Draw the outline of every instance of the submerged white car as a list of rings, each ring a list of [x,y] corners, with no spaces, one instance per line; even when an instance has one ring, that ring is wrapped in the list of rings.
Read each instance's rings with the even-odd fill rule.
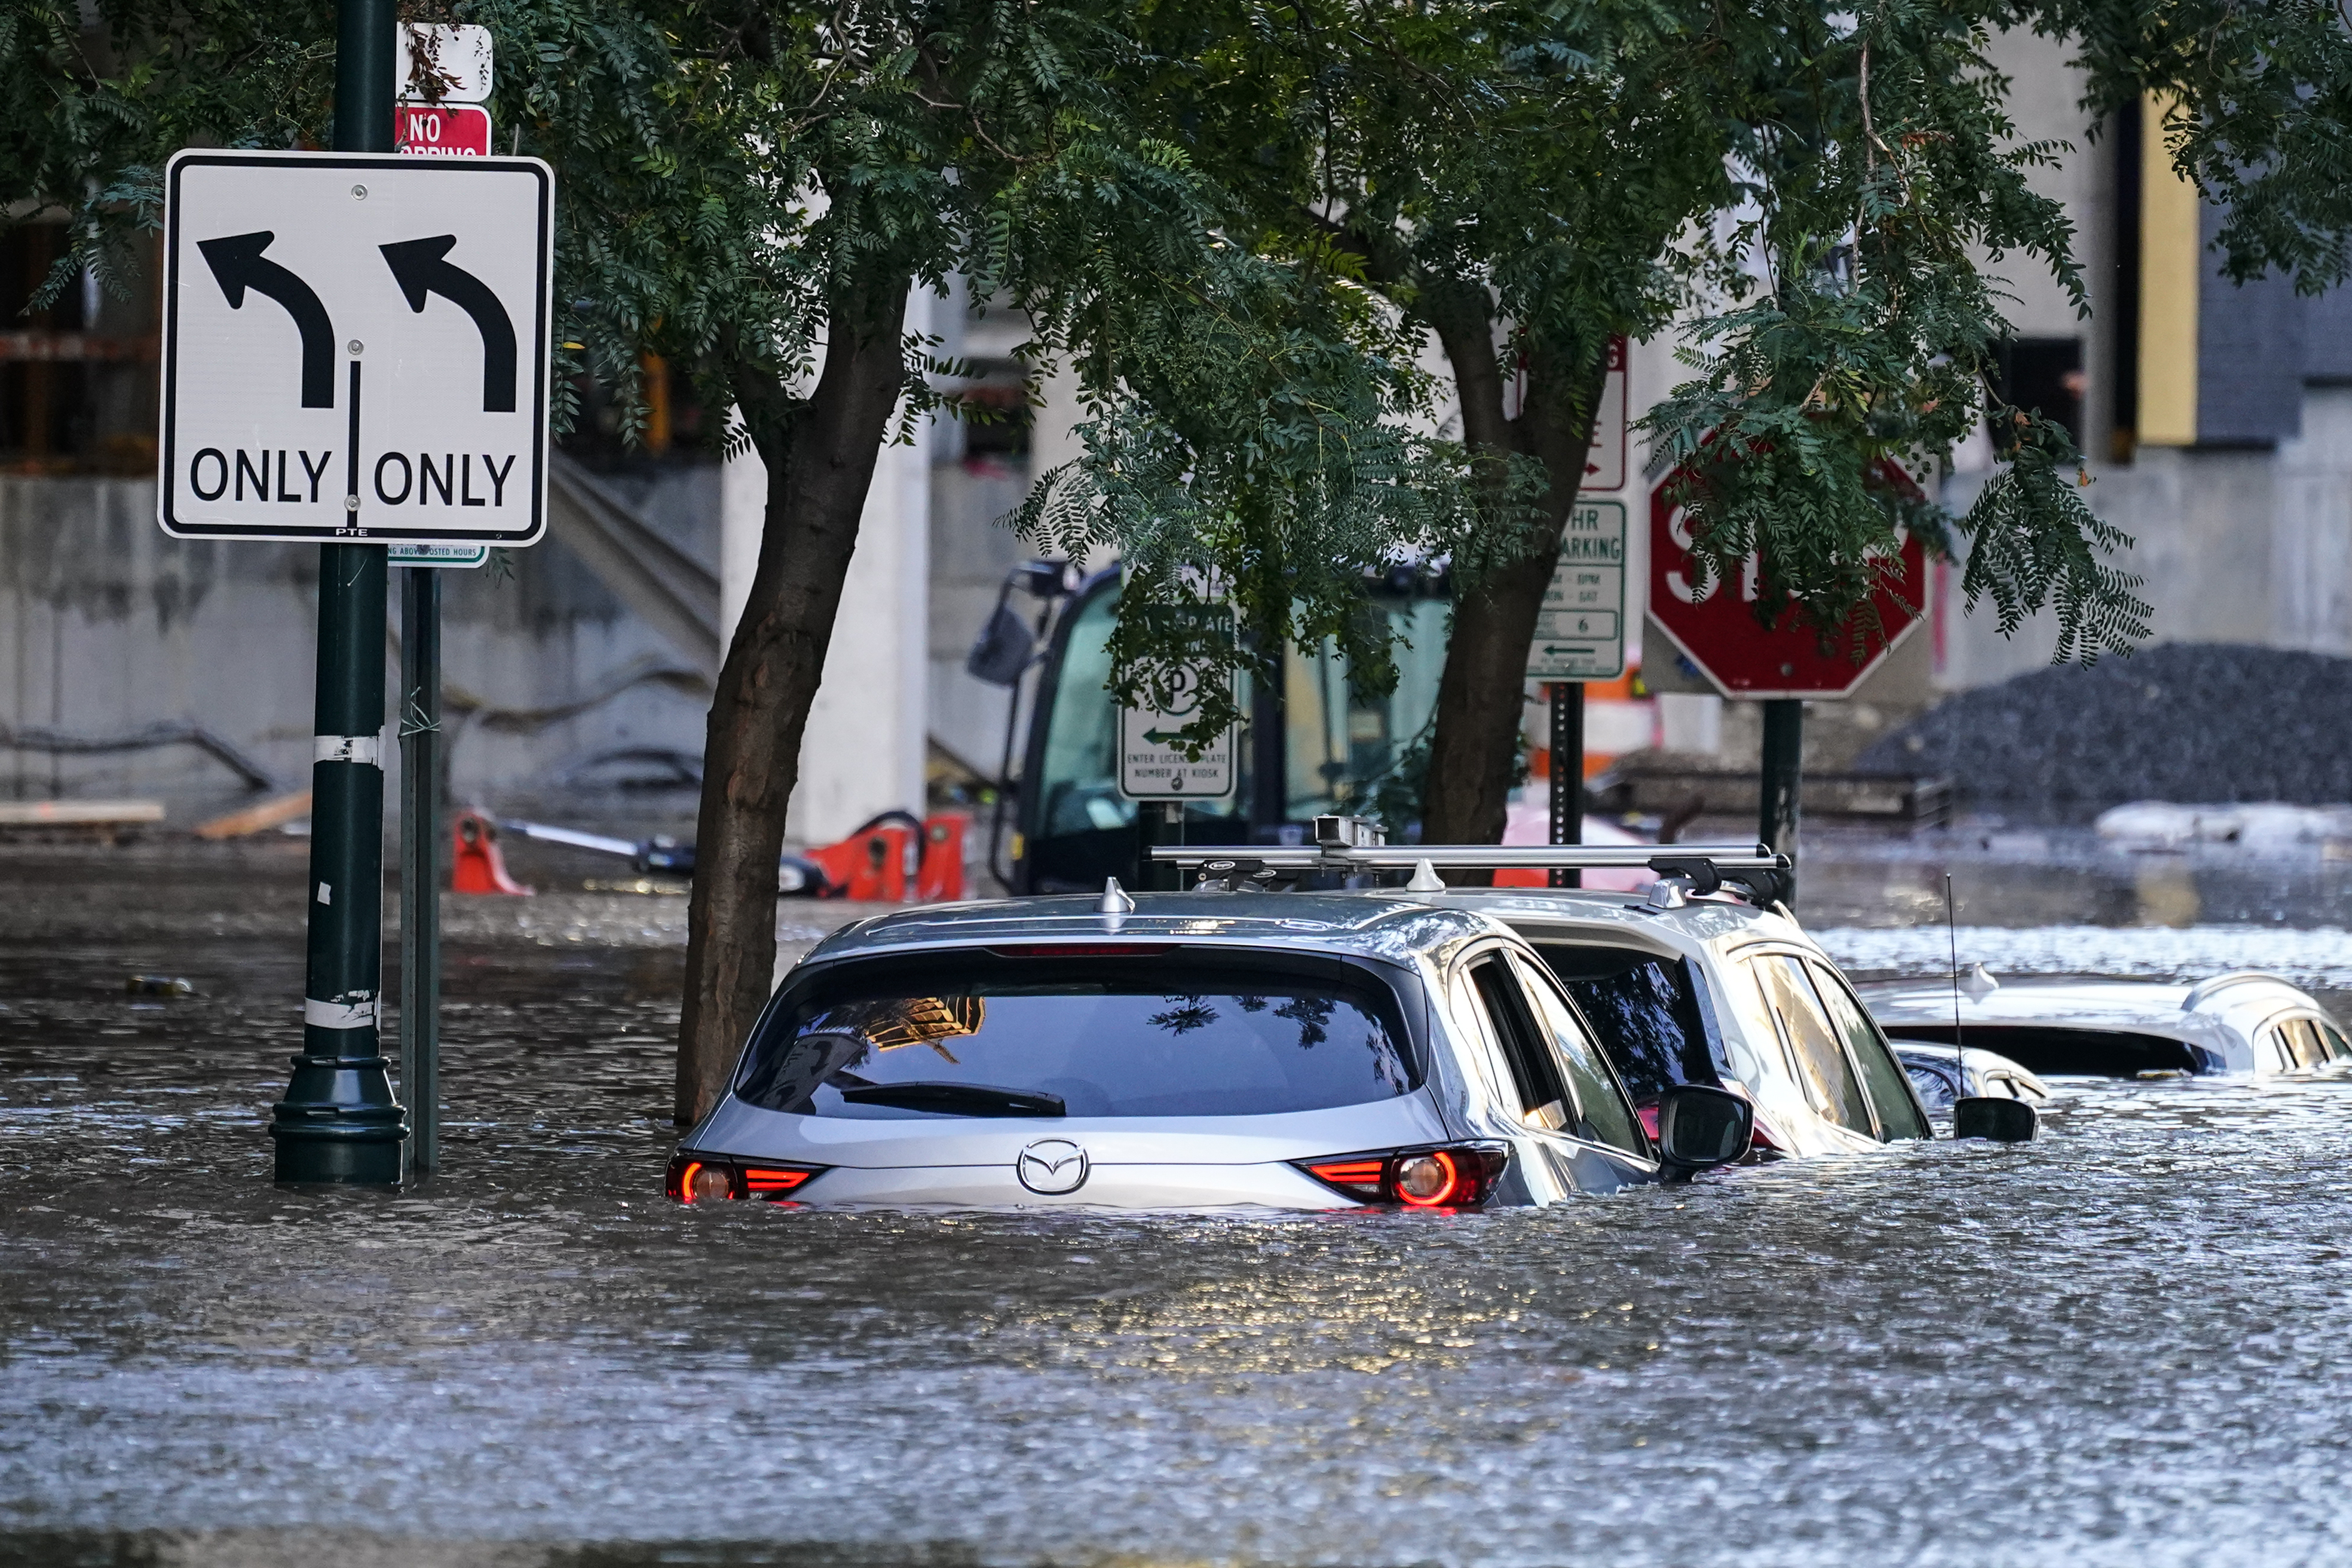
[[[1969,1096],[2008,1099],[2038,1105],[2053,1099],[2051,1088],[2015,1061],[1993,1052],[1969,1046],[1959,1049],[1897,1039],[1892,1043],[1924,1106],[1932,1113],[1950,1110],[1958,1099]]]
[[[1671,877],[1647,895],[1567,890],[1457,890],[1444,900],[1503,921],[1530,942],[1580,1005],[1639,1105],[1647,1105],[1680,1084],[1730,1087],[1754,1107],[1756,1151],[1794,1156],[1861,1152],[1892,1141],[1931,1137],[1927,1117],[1912,1081],[1836,965],[1790,917],[1721,892],[1695,897]]]
[[[1859,988],[1879,1025],[1900,1041],[1979,1047],[2000,1054],[2036,1075],[2126,1077],[2158,1073],[2263,1077],[2333,1069],[2352,1061],[2352,1044],[2340,1026],[2311,995],[2275,975],[2242,971],[2189,984],[2126,980],[1991,976],[1979,966],[1956,988],[1948,980],[1878,982]]]
[[[1104,894],[935,906],[866,920],[832,935],[791,971],[757,1025],[725,1097],[681,1142],[667,1175],[670,1195],[687,1203],[751,1199],[891,1205],[1076,1205],[1131,1209],[1245,1205],[1294,1209],[1538,1205],[1671,1178],[1738,1157],[1750,1143],[1749,1107],[1719,1089],[1696,1084],[1664,1096],[1654,1133],[1644,1124],[1569,995],[1528,945],[1498,921],[1406,893],[1122,893],[1114,882]]]
[[[1664,1098],[1686,1085],[1724,1089],[1748,1100],[1754,1110],[1753,1145],[1759,1154],[1802,1156],[1867,1151],[1894,1141],[1931,1137],[1929,1120],[1911,1080],[1834,963],[1777,903],[1778,877],[1788,862],[1756,846],[1419,847],[1335,842],[1299,850],[1155,850],[1156,857],[1194,868],[1220,886],[1282,875],[1414,873],[1404,892],[1446,909],[1475,912],[1507,925],[1531,945],[1574,1000],[1645,1120]],[[1646,890],[1445,887],[1435,868],[1532,870],[1572,862],[1585,868],[1644,869],[1658,878]]]

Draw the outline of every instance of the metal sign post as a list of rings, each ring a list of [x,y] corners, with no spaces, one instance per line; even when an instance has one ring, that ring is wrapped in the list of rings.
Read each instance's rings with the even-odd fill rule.
[[[1764,846],[1789,858],[1791,867],[1785,900],[1793,909],[1796,858],[1800,830],[1803,701],[1797,699],[1775,699],[1762,702],[1763,732],[1759,787],[1759,839]]]
[[[400,1086],[410,1114],[409,1174],[429,1174],[437,1165],[439,947],[438,912],[441,771],[441,576],[432,567],[411,567],[403,572],[402,670],[399,731],[403,766]]]
[[[276,1178],[282,1182],[398,1183],[404,1126],[387,1079],[379,1038],[383,775],[377,750],[383,723],[383,703],[386,570],[383,549],[364,543],[325,543],[320,546],[311,841],[303,1047],[284,1098],[272,1108]],[[391,0],[342,0],[338,16],[335,147],[348,152],[388,152],[394,10]],[[333,338],[314,297],[295,279],[293,288],[264,289],[286,306],[301,335],[302,406],[332,405]],[[247,279],[259,288],[263,283],[257,249]],[[320,329],[328,332],[322,355],[312,337]],[[297,310],[305,296],[317,321]]]
[[[1549,749],[1549,844],[1577,845],[1581,843],[1582,788],[1584,745],[1583,721],[1583,684],[1555,681],[1548,686],[1550,717]],[[1549,872],[1549,884],[1557,889],[1580,887],[1580,869],[1573,868],[1553,868]]]
[[[158,519],[180,538],[317,541],[321,547],[304,1047],[271,1123],[280,1181],[390,1184],[401,1179],[404,1122],[381,1052],[383,665],[388,545],[462,546],[470,564],[487,546],[531,544],[544,532],[551,356],[552,173],[535,158],[414,159],[394,156],[394,14],[391,0],[343,0],[339,12],[334,152],[183,150],[167,164]],[[438,765],[430,726],[438,706],[438,589],[412,582],[406,591],[402,709],[425,720],[403,728],[410,763],[407,895],[411,900],[408,1092],[427,1106],[420,1168],[431,1166],[433,860]]]

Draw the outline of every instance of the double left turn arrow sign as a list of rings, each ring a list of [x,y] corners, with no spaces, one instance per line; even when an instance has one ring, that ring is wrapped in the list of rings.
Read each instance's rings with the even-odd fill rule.
[[[415,160],[367,154],[187,152],[173,158],[167,174],[166,284],[158,510],[164,530],[181,537],[530,543],[544,531],[551,333],[552,174],[537,159]]]

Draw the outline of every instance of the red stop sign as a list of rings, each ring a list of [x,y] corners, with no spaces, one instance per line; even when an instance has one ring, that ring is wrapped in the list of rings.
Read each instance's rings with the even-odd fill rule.
[[[1769,628],[1756,617],[1759,564],[1752,556],[1743,571],[1727,581],[1717,575],[1700,588],[1694,584],[1688,528],[1682,509],[1669,500],[1672,474],[1653,487],[1648,612],[1676,646],[1727,697],[1755,700],[1789,698],[1828,699],[1847,697],[1919,623],[1927,588],[1926,552],[1917,539],[1906,536],[1900,549],[1900,593],[1882,590],[1874,596],[1884,638],[1855,664],[1849,637],[1842,633],[1824,641],[1815,630],[1800,625],[1792,605]],[[1891,474],[1907,488],[1913,481],[1890,463]]]

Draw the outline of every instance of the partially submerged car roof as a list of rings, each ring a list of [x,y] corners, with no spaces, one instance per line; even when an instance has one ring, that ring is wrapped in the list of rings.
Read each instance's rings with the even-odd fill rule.
[[[1430,897],[1447,908],[1474,911],[1501,921],[1534,941],[1550,937],[1592,942],[1616,942],[1678,957],[1705,945],[1751,941],[1782,941],[1814,946],[1796,922],[1775,909],[1761,909],[1728,897],[1692,898],[1664,908],[1642,895],[1601,891],[1465,888]]]
[[[2193,1071],[2248,1071],[2257,1067],[2253,1038],[2266,1022],[2284,1014],[2322,1014],[2316,1000],[2278,975],[2238,971],[2193,984],[2095,977],[2016,976],[1954,986],[1949,979],[1881,981],[1859,987],[1865,1004],[1884,1028],[1900,1037],[1948,1039],[1954,1031],[1984,1030],[1983,1039],[2039,1072],[2102,1072],[2129,1069],[2136,1058],[2123,1048],[2136,1039],[2176,1042],[2197,1054],[2176,1064]],[[2099,1039],[2116,1046],[2116,1064],[2101,1065],[2090,1052]],[[2080,1051],[2066,1048],[2065,1035],[2084,1042]],[[2175,1066],[2150,1057],[2149,1065]]]
[[[2314,998],[2281,976],[2245,970],[2189,984],[2101,977],[2002,976],[1994,987],[1961,985],[1959,996],[1962,1023],[2062,1023],[2084,1026],[2177,1028],[2195,1032],[2194,1017],[2228,1018],[2246,1028],[2279,1012],[2318,1007]],[[1872,982],[1861,988],[1874,1015],[1891,1028],[1898,1024],[1951,1024],[1955,993],[1948,978]]]
[[[1417,955],[1440,959],[1457,944],[1502,929],[1474,910],[1436,907],[1414,898],[1384,893],[1244,893],[1223,894],[1140,892],[1108,900],[1087,895],[1042,897],[922,906],[859,921],[833,934],[812,950],[803,963],[860,955],[998,945],[1157,942],[1283,948],[1411,963]],[[1107,910],[1106,901],[1129,907]]]

